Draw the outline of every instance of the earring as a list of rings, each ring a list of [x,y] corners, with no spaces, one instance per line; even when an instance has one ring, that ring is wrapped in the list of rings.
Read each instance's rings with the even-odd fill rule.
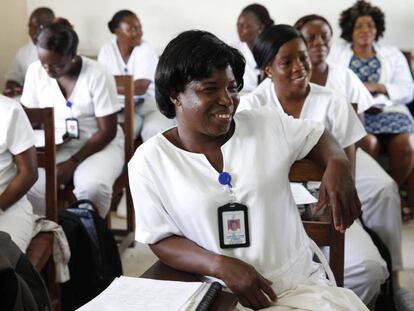
[[[76,56],[72,58],[71,62],[74,63],[76,62]]]
[[[271,79],[272,77],[272,75],[268,74],[267,77]]]

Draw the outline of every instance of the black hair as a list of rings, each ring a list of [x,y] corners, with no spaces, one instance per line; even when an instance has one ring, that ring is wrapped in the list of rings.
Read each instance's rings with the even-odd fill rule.
[[[35,15],[40,17],[43,23],[51,23],[55,17],[53,10],[47,7],[38,7],[40,8],[36,8],[31,14],[29,20],[33,18]]]
[[[253,54],[257,64],[260,69],[264,70],[271,62],[279,50],[281,46],[292,39],[299,38],[306,42],[303,37],[301,33],[295,28],[289,25],[281,24],[278,25],[274,25],[263,31],[257,38],[254,45],[253,50]]]
[[[157,104],[159,109],[167,118],[175,118],[175,106],[170,98],[185,90],[186,85],[192,81],[199,81],[210,77],[214,70],[220,70],[230,66],[232,70],[237,83],[238,90],[241,90],[243,86],[243,77],[245,65],[245,60],[238,50],[231,47],[220,40],[215,36],[209,32],[197,30],[190,30],[182,33],[169,42],[159,59],[155,76],[155,93]]]
[[[137,15],[131,11],[129,10],[121,10],[114,14],[114,15],[110,21],[108,23],[108,27],[111,33],[115,33],[115,31],[119,26],[123,18],[127,17],[128,16],[133,16],[137,17]]]
[[[77,52],[78,42],[79,44],[79,39],[71,24],[65,19],[61,18],[57,18],[54,22],[46,26],[41,30],[37,36],[36,42],[36,46],[53,52],[65,56],[75,56]]]
[[[264,29],[266,29],[274,24],[274,20],[271,18],[269,13],[267,9],[263,5],[257,4],[251,4],[243,9],[241,13],[241,14],[248,13],[252,13],[260,23],[264,25]]]
[[[340,37],[349,42],[352,42],[352,35],[354,28],[355,23],[358,18],[362,16],[370,16],[373,20],[375,24],[377,32],[376,39],[377,40],[382,37],[385,31],[385,18],[384,14],[380,8],[376,6],[372,6],[369,2],[363,0],[359,0],[352,6],[341,13],[339,21],[339,25],[342,31]]]
[[[311,15],[306,15],[302,17],[295,22],[294,27],[300,31],[301,31],[305,24],[311,21],[318,20],[322,21],[323,22],[329,27],[331,34],[333,34],[333,30],[331,25],[330,24],[327,19],[322,16],[315,14],[309,14]]]

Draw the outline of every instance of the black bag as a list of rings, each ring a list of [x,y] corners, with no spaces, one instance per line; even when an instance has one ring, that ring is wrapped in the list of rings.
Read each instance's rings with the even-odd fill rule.
[[[39,273],[35,270],[27,258],[12,240],[9,234],[0,231],[0,310],[26,311],[51,311],[50,301],[46,287]]]
[[[93,207],[93,203],[87,200],[79,200],[68,208],[59,212],[59,223],[62,227],[67,237],[71,253],[71,258],[69,262],[70,280],[62,284],[62,310],[65,311],[73,310],[88,302],[99,294],[112,282],[115,277],[122,275],[122,269],[120,257],[116,243],[112,233],[107,227],[105,221],[93,211],[85,207]]]

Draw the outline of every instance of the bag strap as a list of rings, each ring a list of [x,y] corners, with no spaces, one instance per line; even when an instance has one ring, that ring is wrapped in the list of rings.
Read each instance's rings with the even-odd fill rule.
[[[336,288],[337,286],[337,284],[333,273],[331,269],[325,256],[316,244],[312,239],[308,239],[310,240],[310,245],[312,250],[316,255],[320,261],[328,277],[328,279]]]
[[[81,207],[83,204],[90,205],[95,213],[98,213],[98,209],[94,202],[90,201],[92,200],[84,199],[80,199],[82,200],[78,200],[71,204],[68,208],[83,208]]]

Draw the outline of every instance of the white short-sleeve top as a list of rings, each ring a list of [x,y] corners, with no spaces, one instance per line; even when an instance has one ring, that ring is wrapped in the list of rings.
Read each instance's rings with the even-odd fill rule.
[[[17,175],[17,169],[12,157],[27,150],[31,147],[35,145],[35,137],[30,123],[26,114],[19,103],[0,94],[0,194],[2,194],[10,182]]]
[[[374,105],[374,101],[372,96],[364,85],[355,74],[353,71],[348,68],[338,66],[329,64],[328,76],[325,86],[330,89],[344,96],[348,103],[354,103],[358,104],[358,113],[361,113],[372,107]]]
[[[5,79],[17,82],[21,85],[23,85],[25,79],[25,75],[29,65],[38,60],[37,52],[36,47],[31,40],[23,46],[18,50],[14,59],[10,67],[5,76]]]
[[[257,270],[273,280],[277,280],[275,287],[277,291],[285,290],[310,276],[312,268],[312,254],[309,250],[309,240],[305,232],[290,190],[288,175],[291,165],[294,161],[307,155],[322,135],[324,128],[321,124],[311,121],[296,120],[282,114],[272,107],[253,111],[244,111],[235,115],[235,133],[221,148],[224,164],[224,170],[232,175],[232,184],[236,202],[247,205],[249,214],[250,248],[220,249],[217,208],[230,202],[229,189],[218,182],[219,174],[211,165],[204,155],[183,150],[175,146],[160,133],[140,146],[128,165],[129,178],[136,216],[136,240],[151,244],[172,235],[184,236],[202,247],[215,253],[236,257],[253,265]]]
[[[310,91],[305,100],[299,118],[302,119],[309,119],[323,123],[328,130],[332,133],[342,147],[345,148],[353,144],[366,135],[364,128],[358,117],[354,111],[350,103],[341,95],[325,87],[310,83]],[[242,96],[238,110],[251,109],[259,108],[265,106],[275,106],[281,111],[284,111],[276,95],[272,81],[266,78],[255,91],[247,95]]]
[[[247,93],[251,92],[257,87],[258,83],[258,77],[260,73],[260,69],[259,69],[255,60],[252,52],[248,46],[246,42],[238,42],[235,46],[241,53],[244,57],[246,61],[245,71],[243,76],[244,84],[242,92]]]
[[[39,60],[31,65],[30,65],[26,76],[25,85],[21,99],[22,104],[27,107],[34,108],[55,107],[55,126],[57,131],[62,132],[66,132],[66,118],[75,118],[79,120],[80,140],[84,141],[90,138],[98,129],[96,117],[103,117],[117,112],[121,110],[121,106],[118,102],[114,78],[104,67],[93,60],[82,57],[82,67],[74,88],[68,100],[63,96],[56,79],[49,77]],[[66,105],[69,100],[72,104],[71,109]]]
[[[155,72],[158,61],[158,56],[149,44],[144,41],[133,49],[127,63],[125,63],[121,55],[115,38],[102,47],[98,55],[98,62],[106,66],[106,67],[112,75],[122,75],[129,74],[134,76],[134,80],[143,79],[150,80],[151,82],[146,93],[154,97],[154,88]]]

